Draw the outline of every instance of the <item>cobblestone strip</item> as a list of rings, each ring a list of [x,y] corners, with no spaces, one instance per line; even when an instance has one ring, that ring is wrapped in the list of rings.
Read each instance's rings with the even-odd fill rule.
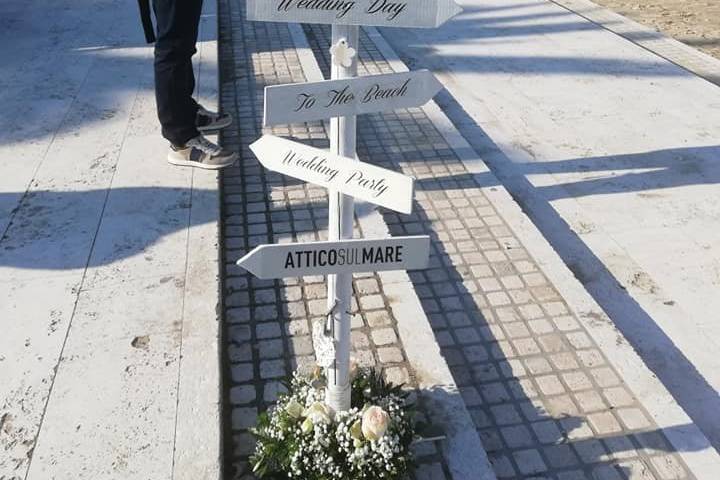
[[[400,170],[417,178],[416,204],[412,216],[385,212],[384,217],[394,235],[429,233],[433,239],[431,268],[410,275],[445,356],[499,478],[597,479],[602,480],[629,478],[666,480],[693,478],[649,415],[571,312],[564,300],[513,234],[421,108],[359,117],[359,155],[362,160]],[[393,70],[368,38],[362,34],[360,54],[362,74],[389,73]],[[328,59],[323,46],[328,43],[329,28],[322,26],[304,27],[323,71],[328,72]]]
[[[244,2],[220,0],[220,55],[222,108],[236,119],[237,129],[227,129],[222,138],[225,145],[241,153],[239,166],[225,170],[222,177],[224,250],[224,315],[225,437],[226,478],[241,479],[252,478],[247,461],[255,445],[248,429],[255,425],[258,413],[270,406],[282,389],[281,380],[296,368],[314,364],[313,349],[310,333],[311,322],[322,318],[326,310],[326,285],[323,277],[290,278],[277,281],[258,280],[234,265],[234,261],[259,244],[327,239],[327,197],[324,189],[271,172],[261,167],[247,147],[265,131],[305,141],[318,147],[328,147],[326,132],[321,122],[265,129],[261,128],[264,85],[306,81],[286,25],[244,21]],[[379,278],[373,274],[354,275],[352,331],[353,356],[363,365],[382,365],[389,381],[413,385],[413,372],[397,334],[396,321],[391,312]],[[415,478],[444,479],[448,471],[435,443],[425,443],[415,449],[419,460]]]

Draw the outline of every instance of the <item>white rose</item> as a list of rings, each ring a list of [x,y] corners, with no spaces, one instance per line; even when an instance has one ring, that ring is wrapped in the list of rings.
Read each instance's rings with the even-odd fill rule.
[[[285,411],[287,412],[289,416],[295,419],[299,419],[303,413],[303,407],[298,401],[293,398],[293,399],[289,401],[285,407]]]
[[[356,440],[356,441],[360,441],[363,439],[362,432],[362,425],[360,420],[356,420],[351,426],[349,430],[352,438]]]
[[[332,413],[329,407],[325,404],[321,402],[315,402],[303,412],[303,416],[310,420],[313,424],[330,423],[331,419]]]
[[[371,406],[362,414],[362,432],[366,439],[372,441],[377,440],[383,437],[388,427],[389,419],[388,413],[378,406]]]
[[[310,418],[306,418],[301,425],[301,431],[306,434],[313,430],[314,427],[313,423]]]

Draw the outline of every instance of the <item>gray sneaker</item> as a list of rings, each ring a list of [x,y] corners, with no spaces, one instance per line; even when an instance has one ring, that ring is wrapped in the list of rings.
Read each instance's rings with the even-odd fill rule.
[[[231,152],[209,141],[201,135],[190,140],[183,146],[177,146],[171,145],[168,155],[168,162],[174,165],[195,167],[204,169],[217,170],[233,165],[237,159],[237,153]]]
[[[203,107],[199,105],[196,118],[196,128],[201,133],[215,133],[222,129],[227,127],[232,124],[232,117],[227,114],[223,114],[207,110]]]

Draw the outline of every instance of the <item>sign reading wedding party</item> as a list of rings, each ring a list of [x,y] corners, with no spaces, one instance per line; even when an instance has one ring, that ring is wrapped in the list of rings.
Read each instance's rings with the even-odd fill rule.
[[[442,85],[428,69],[410,72],[356,77],[348,79],[269,86],[265,88],[265,97],[264,120],[265,126],[309,121],[349,115],[353,115],[415,107],[423,105],[442,89]]]
[[[271,279],[312,275],[324,275],[341,273],[420,269],[427,267],[429,255],[429,236],[408,236],[374,240],[362,239],[348,240],[336,242],[318,242],[286,244],[259,245],[236,263],[260,279]]]
[[[407,214],[411,213],[414,187],[414,180],[410,177],[373,165],[333,154],[323,150],[271,135],[265,135],[249,146],[262,165],[271,170],[318,185]]]
[[[437,27],[462,11],[453,0],[422,0],[402,1],[380,0],[247,0],[247,19],[255,21],[313,23],[355,25],[406,27],[421,27],[430,28]]]

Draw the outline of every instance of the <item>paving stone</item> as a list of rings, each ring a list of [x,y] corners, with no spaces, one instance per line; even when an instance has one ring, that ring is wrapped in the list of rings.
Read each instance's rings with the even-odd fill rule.
[[[598,480],[621,480],[622,477],[616,466],[612,465],[601,465],[593,468],[592,473],[593,477]]]
[[[514,452],[513,455],[519,470],[522,474],[527,475],[541,473],[547,471],[547,467],[538,451],[534,449],[528,449]]]
[[[365,279],[359,280],[355,282],[357,292],[362,295],[367,295],[372,294],[379,293],[380,290],[378,282],[374,278]]]
[[[254,374],[253,367],[252,363],[240,363],[242,364],[233,365],[231,368],[231,373],[232,381],[238,383],[250,381],[254,378]]]
[[[241,344],[250,340],[252,336],[251,330],[250,326],[246,325],[233,325],[228,328],[228,334],[231,341],[237,344]]]
[[[250,308],[244,307],[239,308],[230,308],[226,310],[225,315],[227,322],[232,323],[245,323],[250,321],[251,317]]]
[[[569,445],[552,445],[543,448],[544,457],[548,459],[549,466],[555,468],[564,468],[573,466],[578,464],[578,459],[577,457]]]
[[[587,390],[593,387],[593,385],[591,381],[585,373],[581,371],[574,371],[561,374],[561,378],[571,391]]]
[[[491,406],[489,409],[496,425],[509,425],[518,424],[522,422],[520,415],[516,408],[513,404],[503,405]]]
[[[369,295],[360,297],[360,304],[362,308],[366,310],[379,309],[384,308],[385,306],[384,298],[380,295]]]
[[[231,344],[227,346],[228,357],[229,361],[234,364],[235,363],[248,361],[252,360],[252,346],[248,343],[240,345]]]
[[[280,359],[281,360],[269,360],[261,361],[259,369],[260,373],[260,376],[262,379],[279,378],[286,376],[288,372],[286,372],[284,360]]]
[[[397,336],[393,328],[383,328],[382,329],[372,330],[372,338],[375,345],[381,346],[395,343],[397,340]]]
[[[241,405],[250,403],[256,401],[256,389],[254,385],[240,385],[238,386],[231,387],[230,392],[230,400],[232,404],[237,405]]]
[[[267,403],[275,402],[277,399],[279,394],[284,393],[288,390],[285,387],[281,382],[277,381],[269,381],[264,384],[263,393],[263,400]]]
[[[239,434],[233,435],[233,443],[235,446],[233,453],[236,456],[241,456],[246,457],[253,453],[255,448],[255,439],[253,435],[249,433],[241,433]]]
[[[561,431],[553,420],[545,420],[543,421],[531,423],[531,427],[539,441],[544,444],[553,444],[562,440],[562,435]]]
[[[290,351],[288,353],[298,356],[309,355],[314,352],[313,347],[312,340],[310,336],[294,336],[289,339],[289,347]]]
[[[557,375],[542,375],[544,376],[537,377],[536,381],[540,390],[543,394],[548,396],[560,394],[565,392],[565,389],[559,379]]]
[[[620,420],[627,429],[636,430],[647,428],[650,423],[646,415],[639,408],[623,408],[615,410]]]
[[[601,435],[607,435],[613,433],[620,432],[622,429],[620,425],[610,411],[604,411],[588,415],[587,418],[590,424],[597,433]]]
[[[408,384],[410,380],[407,368],[403,367],[390,367],[385,370],[385,377],[387,381],[395,385]]]
[[[396,347],[384,347],[377,350],[380,362],[385,363],[399,363],[404,360],[402,351]]]
[[[257,408],[253,407],[234,407],[232,410],[232,426],[233,430],[244,430],[256,426],[258,413]]]
[[[369,326],[372,328],[386,326],[391,324],[390,315],[385,311],[374,311],[372,312],[365,313],[365,317]]]
[[[260,359],[267,359],[278,358],[282,356],[285,350],[283,342],[281,339],[274,339],[270,340],[258,341],[256,346]]]
[[[511,461],[510,462],[509,458],[503,455],[496,456],[490,455],[489,458],[493,467],[493,469],[498,478],[509,478],[514,477],[516,473]]]
[[[418,480],[433,480],[438,479],[442,480],[447,478],[444,472],[440,463],[432,463],[430,464],[421,464],[415,472],[415,478]]]
[[[627,406],[632,405],[635,401],[633,397],[624,386],[615,387],[604,389],[602,393],[610,407],[615,408]]]

